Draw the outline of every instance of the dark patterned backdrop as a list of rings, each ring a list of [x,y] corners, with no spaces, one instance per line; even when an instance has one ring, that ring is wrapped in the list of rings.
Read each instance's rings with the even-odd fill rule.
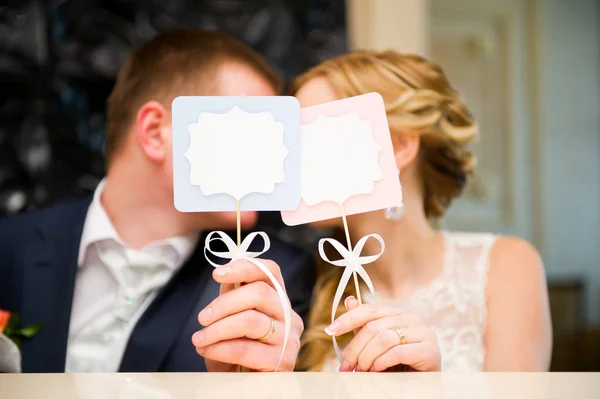
[[[13,0],[0,2],[0,217],[17,213],[74,195],[92,191],[103,174],[104,114],[105,100],[113,86],[113,78],[130,50],[159,32],[178,27],[199,27],[223,30],[242,40],[263,54],[286,79],[325,58],[342,53],[346,50],[344,0],[53,0]],[[267,222],[277,223],[278,218],[266,216]]]

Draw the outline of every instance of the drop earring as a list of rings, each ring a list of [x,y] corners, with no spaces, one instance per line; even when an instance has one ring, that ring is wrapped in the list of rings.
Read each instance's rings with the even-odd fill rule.
[[[388,220],[395,221],[399,220],[402,217],[404,210],[402,203],[401,205],[394,207],[386,208],[384,211],[384,217]]]

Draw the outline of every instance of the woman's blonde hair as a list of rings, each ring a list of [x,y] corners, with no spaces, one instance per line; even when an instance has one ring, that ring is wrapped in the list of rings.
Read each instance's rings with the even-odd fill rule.
[[[452,200],[460,195],[475,164],[474,154],[467,148],[478,133],[478,127],[468,109],[462,102],[459,94],[451,85],[442,68],[417,55],[398,53],[394,51],[357,51],[325,61],[297,78],[290,87],[291,94],[295,94],[305,83],[315,78],[325,78],[341,99],[371,92],[378,92],[384,99],[391,134],[413,133],[420,134],[419,170],[423,186],[424,201],[423,205],[426,216],[432,220],[442,216]],[[317,271],[318,277],[307,329],[303,338],[303,345],[297,366],[299,370],[319,370],[333,354],[331,339],[323,330],[329,324],[330,307],[342,272],[341,268],[328,266],[319,261]],[[356,295],[353,283],[349,284],[343,296]],[[350,339],[351,334],[340,338],[342,345]],[[345,310],[340,304],[338,315]]]

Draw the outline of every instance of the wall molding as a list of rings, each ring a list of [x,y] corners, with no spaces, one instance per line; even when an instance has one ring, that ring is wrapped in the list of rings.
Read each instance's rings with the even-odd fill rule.
[[[381,50],[392,49],[402,52],[421,54],[428,54],[429,44],[430,0],[346,0],[348,38],[351,50],[360,49],[366,49]]]
[[[541,14],[540,0],[527,0],[525,9],[526,17],[529,22],[527,35],[528,39],[528,78],[530,86],[529,95],[531,138],[533,163],[531,180],[533,189],[532,198],[532,204],[534,221],[533,228],[533,244],[543,256],[546,252],[546,226],[544,216],[546,212],[544,197],[546,190],[546,180],[543,175],[543,151],[545,142],[541,99],[544,95],[542,82],[543,78],[543,71],[541,67],[542,47],[540,43],[541,27]]]

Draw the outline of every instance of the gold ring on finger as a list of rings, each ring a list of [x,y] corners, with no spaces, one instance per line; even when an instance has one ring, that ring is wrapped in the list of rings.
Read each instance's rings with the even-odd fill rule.
[[[257,339],[260,342],[264,342],[271,338],[275,332],[276,330],[277,324],[276,320],[273,319],[273,317],[270,317],[271,325],[270,329],[267,334],[262,337]]]
[[[407,343],[407,341],[405,336],[401,329],[398,327],[393,327],[392,330],[396,332],[400,340],[400,345],[403,345]]]

